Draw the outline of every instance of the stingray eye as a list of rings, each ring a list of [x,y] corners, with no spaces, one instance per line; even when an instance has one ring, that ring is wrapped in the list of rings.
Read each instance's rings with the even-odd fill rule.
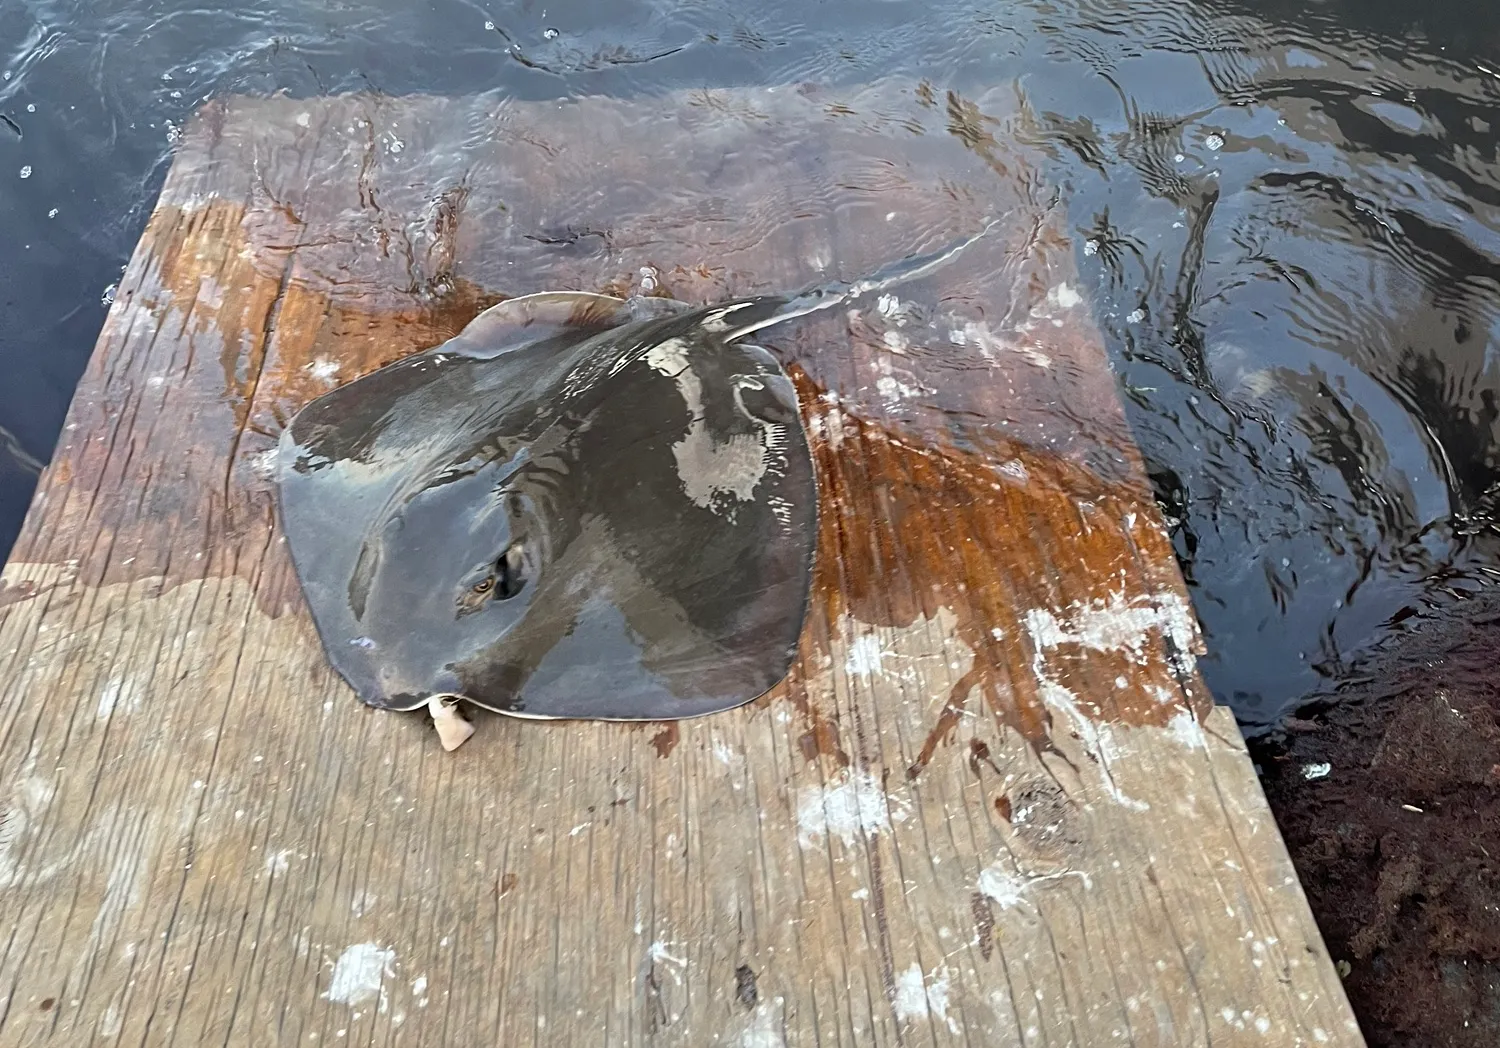
[[[496,596],[500,599],[508,599],[520,593],[525,584],[524,571],[524,559],[522,546],[517,543],[510,546],[498,559],[495,566],[495,576],[498,582]]]
[[[476,594],[481,595],[487,594],[494,586],[495,582],[494,577],[486,577],[471,587],[471,591]]]

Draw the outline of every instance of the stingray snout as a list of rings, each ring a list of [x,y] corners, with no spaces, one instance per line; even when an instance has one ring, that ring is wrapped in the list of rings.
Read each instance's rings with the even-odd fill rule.
[[[380,666],[377,672],[379,688],[389,706],[400,709],[413,709],[421,705],[433,694],[447,695],[460,693],[461,685],[458,675],[446,669],[433,673],[411,673],[412,667],[402,667],[399,662]]]

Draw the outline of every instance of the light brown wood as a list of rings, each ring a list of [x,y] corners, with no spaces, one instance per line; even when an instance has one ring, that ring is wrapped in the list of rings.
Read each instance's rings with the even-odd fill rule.
[[[1026,110],[1009,89],[971,100],[893,81],[857,90],[790,88],[646,100],[236,99],[211,106],[191,125],[117,298],[0,590],[0,890],[7,932],[0,956],[0,1044],[509,1045],[1359,1045],[1360,1038],[1230,716],[1213,707],[1194,668],[1197,630],[1077,282],[1063,213],[1026,148]],[[818,577],[801,659],[786,683],[745,709],[677,725],[541,724],[481,715],[473,740],[444,754],[426,717],[365,710],[327,667],[284,552],[265,466],[281,422],[315,393],[448,336],[498,297],[549,288],[656,289],[693,301],[849,276],[973,230],[991,216],[997,231],[938,276],[768,338],[795,371],[823,492]]]

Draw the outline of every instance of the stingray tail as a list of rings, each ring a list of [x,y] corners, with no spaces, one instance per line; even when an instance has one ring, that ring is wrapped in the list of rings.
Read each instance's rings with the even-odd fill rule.
[[[938,251],[904,258],[886,265],[864,278],[854,281],[841,281],[820,285],[791,298],[771,297],[750,300],[725,312],[722,317],[728,329],[723,339],[730,342],[767,327],[819,311],[835,307],[873,292],[881,292],[935,272],[990,232],[999,220],[991,218],[979,232],[956,240]]]

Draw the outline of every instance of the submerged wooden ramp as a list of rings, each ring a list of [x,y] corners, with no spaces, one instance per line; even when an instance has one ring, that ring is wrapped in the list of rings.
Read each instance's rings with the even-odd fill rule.
[[[888,82],[850,91],[800,89],[538,104],[479,99],[233,100],[208,107],[187,131],[0,587],[0,910],[0,1044],[503,1045],[1358,1045],[1360,1038],[1230,716],[1212,705],[1194,668],[1197,630],[1075,274],[1062,213],[1025,146],[1025,117],[1009,90],[971,99]],[[316,393],[448,336],[497,298],[541,289],[652,290],[692,301],[857,274],[979,227],[999,217],[994,233],[937,276],[771,338],[797,376],[823,489],[819,576],[801,659],[789,681],[747,708],[681,725],[541,724],[485,716],[463,750],[443,753],[425,718],[365,710],[327,667],[282,544],[265,467],[282,421]]]

